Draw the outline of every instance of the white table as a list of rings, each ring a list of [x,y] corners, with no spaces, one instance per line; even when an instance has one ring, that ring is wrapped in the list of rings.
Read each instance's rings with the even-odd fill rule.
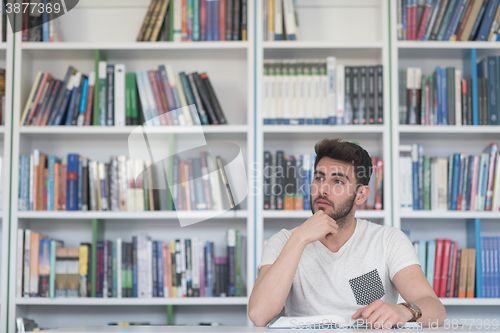
[[[45,331],[43,332],[64,333],[161,333],[249,333],[266,333],[281,332],[285,331],[290,332],[314,332],[318,333],[318,330],[293,329],[283,330],[265,328],[248,326],[79,326],[81,327],[65,328]],[[405,333],[412,332],[418,333],[423,332],[443,333],[452,331],[463,332],[498,332],[500,328],[494,329],[480,329],[473,327],[467,327],[455,329],[440,327],[438,328],[408,329],[402,329],[398,331]],[[369,330],[376,332],[390,332],[394,333],[399,330],[391,329]],[[348,331],[367,330],[366,329],[337,329],[333,332],[342,331]]]

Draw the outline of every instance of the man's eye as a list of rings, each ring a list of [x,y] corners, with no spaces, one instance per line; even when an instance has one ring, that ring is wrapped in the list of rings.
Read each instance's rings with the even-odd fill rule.
[[[319,180],[323,180],[323,177],[319,176],[316,176],[315,179],[319,181]]]
[[[345,183],[341,180],[339,179],[335,179],[337,180],[334,180],[334,183],[343,185]]]

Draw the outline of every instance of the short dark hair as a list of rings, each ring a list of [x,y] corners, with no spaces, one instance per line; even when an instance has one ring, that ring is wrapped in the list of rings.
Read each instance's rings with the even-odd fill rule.
[[[324,139],[316,143],[315,148],[316,158],[314,166],[315,170],[318,163],[323,157],[327,157],[349,163],[353,164],[357,182],[358,185],[368,185],[372,172],[373,167],[371,158],[367,151],[357,144],[351,142],[343,141],[340,139]]]

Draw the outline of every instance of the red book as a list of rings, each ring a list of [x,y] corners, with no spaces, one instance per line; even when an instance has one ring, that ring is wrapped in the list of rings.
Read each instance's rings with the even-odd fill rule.
[[[456,240],[454,243],[454,247],[452,257],[452,267],[451,272],[449,294],[447,297],[454,297],[455,284],[457,283],[456,276],[457,265],[458,247],[458,243]]]
[[[443,253],[444,240],[442,239],[436,239],[436,254],[435,261],[434,278],[433,287],[434,291],[439,298],[440,296],[440,288],[441,284],[440,281],[442,273],[442,269]]]
[[[156,71],[154,70],[149,70],[148,73],[149,78],[153,92],[154,97],[156,105],[158,110],[158,114],[162,125],[167,125],[166,117],[162,116],[166,111],[163,104],[161,99],[156,76]]]
[[[162,82],[160,71],[155,71],[156,73],[156,84],[162,105],[164,110],[165,110],[163,115],[159,114],[161,118],[165,118],[167,125],[173,125],[173,122],[171,118],[170,111],[165,93]]]
[[[89,82],[87,95],[86,110],[85,109],[84,124],[86,126],[90,126],[91,124],[92,115],[93,107],[93,99],[95,80],[95,74],[93,71],[89,76]]]
[[[61,187],[61,193],[60,200],[61,210],[65,211],[66,209],[66,193],[67,185],[66,187],[67,181],[67,163],[62,165],[62,179],[60,183]]]
[[[206,0],[200,0],[200,39],[201,41],[205,41],[207,40],[206,31],[206,6]]]
[[[445,239],[442,254],[442,260],[441,275],[439,291],[438,297],[446,297],[446,294],[448,277],[449,269],[448,271],[450,259],[451,245],[452,241],[449,239]]]
[[[423,39],[423,35],[427,26],[428,22],[427,23],[428,19],[432,5],[426,5],[423,12],[420,25],[416,39],[418,40],[422,40]]]
[[[417,7],[416,2],[417,1],[413,2],[411,9],[411,40],[415,40],[416,39],[417,31]]]
[[[187,19],[187,0],[182,0],[182,7],[181,14],[182,12],[181,21],[181,35],[182,41],[187,41],[188,34]]]
[[[225,41],[225,34],[226,24],[225,26],[226,18],[226,0],[219,0],[219,40],[221,41]]]

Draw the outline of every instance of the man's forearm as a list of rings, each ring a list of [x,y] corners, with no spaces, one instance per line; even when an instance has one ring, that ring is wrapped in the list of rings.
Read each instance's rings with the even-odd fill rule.
[[[264,326],[277,315],[281,312],[292,285],[293,281],[301,256],[306,245],[302,240],[292,234],[283,249],[281,253],[274,263],[256,283],[253,288],[249,301],[249,318],[258,326]]]
[[[442,326],[446,317],[446,310],[444,306],[439,299],[432,297],[424,297],[413,302],[418,306],[422,313],[422,317],[416,321],[422,324],[422,326]]]

